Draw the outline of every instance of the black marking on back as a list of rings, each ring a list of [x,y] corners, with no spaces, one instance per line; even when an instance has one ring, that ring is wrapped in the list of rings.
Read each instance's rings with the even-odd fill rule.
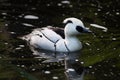
[[[53,27],[48,28],[51,29],[58,34],[64,39],[65,39],[64,29],[63,28]]]

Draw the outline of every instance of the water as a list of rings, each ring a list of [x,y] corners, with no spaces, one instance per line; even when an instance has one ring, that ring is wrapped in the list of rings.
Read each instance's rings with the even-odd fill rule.
[[[6,79],[15,80],[65,80],[69,79],[76,80],[80,80],[81,76],[79,76],[79,72],[83,69],[84,71],[85,69],[84,80],[119,80],[120,78],[120,63],[119,65],[120,59],[120,53],[119,55],[120,50],[119,48],[120,44],[119,39],[120,41],[119,27],[120,23],[119,22],[119,13],[120,11],[119,6],[119,1],[117,0],[111,1],[113,0],[107,0],[103,1],[97,0],[88,0],[90,1],[78,0],[74,1],[70,0],[59,0],[55,1],[47,0],[48,1],[42,0],[1,0],[0,3],[0,80]],[[40,52],[43,57],[33,55],[32,52],[33,53],[25,42],[17,38],[29,33],[35,28],[51,25],[51,26],[64,27],[61,22],[67,17],[76,17],[82,20],[87,27],[95,33],[93,34],[84,34],[79,37],[83,44],[83,48],[81,52],[74,53],[72,54],[62,53],[60,54],[56,53],[56,54],[49,52]],[[94,26],[89,25],[94,23]],[[104,29],[108,29],[106,30],[104,32]],[[71,67],[69,66],[74,65]],[[78,69],[76,68],[81,67]],[[76,69],[77,71],[73,70]]]

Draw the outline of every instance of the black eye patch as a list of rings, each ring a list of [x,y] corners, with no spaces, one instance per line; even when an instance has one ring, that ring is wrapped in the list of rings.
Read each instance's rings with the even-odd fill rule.
[[[83,28],[80,26],[76,26],[76,30],[79,32],[83,32]]]

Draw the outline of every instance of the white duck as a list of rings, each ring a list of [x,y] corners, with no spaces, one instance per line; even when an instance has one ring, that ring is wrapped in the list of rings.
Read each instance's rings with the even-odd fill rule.
[[[65,25],[66,23],[65,28],[65,29],[60,28],[56,27],[50,27],[52,26],[47,27],[34,29],[31,33],[22,37],[22,39],[26,40],[30,45],[31,46],[35,48],[48,50],[52,51],[61,52],[72,52],[80,50],[82,48],[82,44],[81,43],[77,37],[77,35],[78,35],[85,32],[91,32],[90,30],[84,27],[84,25],[81,20],[80,20],[76,18],[66,18],[63,22]]]

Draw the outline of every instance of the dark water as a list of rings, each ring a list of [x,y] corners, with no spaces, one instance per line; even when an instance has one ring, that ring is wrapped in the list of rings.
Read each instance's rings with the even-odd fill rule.
[[[77,63],[78,67],[77,68],[81,66],[85,68],[90,68],[85,71],[84,80],[119,80],[120,78],[120,48],[119,50],[120,42],[120,25],[119,21],[120,11],[119,6],[120,8],[120,4],[119,0],[103,0],[105,1],[97,0],[62,0],[58,0],[54,1],[50,0],[0,0],[0,80],[6,79],[7,80],[62,80],[67,80],[70,76],[65,74],[65,67],[69,67],[68,64],[72,65],[73,64],[65,59],[69,57],[71,59],[77,60],[79,63]],[[62,56],[56,53],[54,57],[54,53],[47,55],[51,52],[44,52],[47,54],[41,58],[42,57],[36,56],[35,56],[31,53],[33,53],[25,42],[17,38],[21,36],[29,33],[33,30],[32,29],[49,25],[61,27],[64,27],[61,22],[68,17],[75,17],[80,19],[84,22],[85,26],[89,27],[95,34],[84,34],[79,37],[82,42],[84,47],[83,48],[80,53],[79,51],[76,59],[76,55],[71,54],[71,55],[66,54],[62,54]],[[97,24],[105,27],[109,29],[106,33],[101,29],[100,29],[90,26],[90,24]],[[80,76],[78,76],[74,72],[74,78],[71,80],[79,80]],[[34,19],[26,19],[25,17],[29,15],[33,15]],[[46,62],[46,56],[50,58]],[[77,72],[79,73],[79,69]],[[75,58],[72,57],[74,56]]]

